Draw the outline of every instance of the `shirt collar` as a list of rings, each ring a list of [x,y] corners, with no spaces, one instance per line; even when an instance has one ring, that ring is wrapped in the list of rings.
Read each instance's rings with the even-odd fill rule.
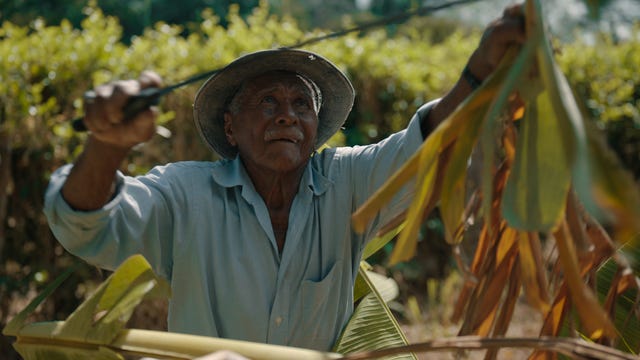
[[[220,160],[212,170],[212,176],[215,182],[221,186],[228,188],[238,186],[254,188],[254,187],[238,155],[233,159]],[[316,163],[312,158],[306,167],[302,177],[300,189],[307,187],[317,196],[321,195],[329,189],[334,183],[315,168]]]

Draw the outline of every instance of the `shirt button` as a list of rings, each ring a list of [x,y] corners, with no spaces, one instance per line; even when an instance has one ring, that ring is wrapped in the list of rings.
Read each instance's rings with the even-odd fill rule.
[[[280,316],[276,318],[275,321],[275,325],[279,327],[281,324],[283,320],[284,319]]]

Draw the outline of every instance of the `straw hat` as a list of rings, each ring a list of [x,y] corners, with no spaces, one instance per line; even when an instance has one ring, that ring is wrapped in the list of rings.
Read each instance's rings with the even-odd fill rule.
[[[248,54],[237,59],[209,78],[196,93],[194,104],[194,115],[195,123],[200,134],[210,147],[223,158],[234,158],[237,153],[237,148],[228,143],[224,130],[224,114],[231,98],[239,89],[244,81],[270,71],[289,71],[296,73],[313,82],[320,89],[322,101],[318,117],[318,125],[316,149],[327,141],[344,123],[352,107],[355,95],[354,90],[350,82],[342,72],[333,64],[324,58],[314,53],[302,50],[284,49],[260,51]]]

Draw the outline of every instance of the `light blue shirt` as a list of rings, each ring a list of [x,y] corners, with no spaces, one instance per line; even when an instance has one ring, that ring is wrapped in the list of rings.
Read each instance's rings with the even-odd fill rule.
[[[144,176],[128,177],[117,174],[117,196],[101,209],[89,212],[73,211],[59,193],[72,166],[61,167],[52,175],[45,199],[45,211],[54,234],[67,250],[93,264],[112,270],[134,253],[142,253],[157,273],[170,281],[172,289],[168,321],[169,331],[326,350],[331,348],[353,311],[353,286],[364,244],[375,232],[376,225],[384,223],[407,207],[407,196],[399,196],[381,212],[364,234],[356,234],[351,228],[350,215],[416,151],[423,141],[417,114],[406,129],[374,145],[325,149],[312,157],[306,169],[291,208],[285,246],[279,254],[266,205],[255,189],[239,159],[210,162],[180,162],[157,167]]]

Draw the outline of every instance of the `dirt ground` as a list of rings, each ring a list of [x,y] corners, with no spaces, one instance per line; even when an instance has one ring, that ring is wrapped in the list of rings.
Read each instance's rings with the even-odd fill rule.
[[[416,343],[439,338],[448,338],[456,336],[460,326],[459,324],[453,324],[446,320],[449,315],[445,307],[450,307],[450,303],[448,306],[443,305],[440,309],[436,309],[427,312],[426,317],[422,323],[408,324],[403,324],[402,327],[410,343]],[[507,332],[506,337],[537,337],[542,323],[542,318],[540,314],[529,306],[522,298],[518,303],[514,311],[512,321]],[[423,360],[444,359],[465,359],[478,360],[484,358],[485,351],[477,350],[462,354],[458,354],[451,352],[433,352],[417,354],[418,359]],[[498,359],[527,359],[531,351],[530,349],[504,348],[498,354]],[[452,302],[456,299],[451,299]]]

